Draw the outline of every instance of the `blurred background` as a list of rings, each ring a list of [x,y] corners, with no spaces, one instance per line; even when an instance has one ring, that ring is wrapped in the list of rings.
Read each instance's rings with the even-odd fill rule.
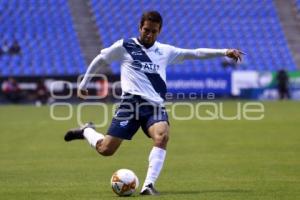
[[[58,101],[53,94],[60,95],[70,94],[68,101],[76,102],[75,93],[78,76],[83,74],[94,57],[104,48],[122,38],[137,37],[139,21],[142,13],[148,10],[158,10],[162,15],[164,22],[161,34],[158,41],[183,48],[238,48],[247,53],[242,63],[235,63],[231,60],[224,58],[184,62],[183,64],[168,66],[167,73],[169,92],[173,94],[194,94],[199,98],[204,98],[207,94],[212,93],[218,98],[234,98],[268,100],[288,98],[295,99],[300,99],[300,36],[300,0],[150,0],[4,0],[0,0],[0,79],[1,87],[0,104],[14,103],[35,104],[40,105]],[[113,83],[119,81],[120,69],[119,62],[110,65],[101,67],[101,73],[107,75],[109,80],[95,79],[89,86],[93,94],[105,96],[106,100],[112,100]]]

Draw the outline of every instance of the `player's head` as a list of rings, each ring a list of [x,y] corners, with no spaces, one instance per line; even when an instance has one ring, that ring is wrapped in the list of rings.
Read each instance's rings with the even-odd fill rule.
[[[155,11],[144,12],[143,14],[140,21],[140,25],[139,29],[140,33],[140,38],[139,38],[142,42],[144,44],[148,45],[152,45],[155,41],[161,30],[163,22],[162,18],[159,12]]]

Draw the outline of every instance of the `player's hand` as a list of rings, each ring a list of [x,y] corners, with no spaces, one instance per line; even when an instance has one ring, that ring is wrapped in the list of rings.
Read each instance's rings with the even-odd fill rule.
[[[88,90],[86,89],[78,89],[77,92],[77,96],[82,99],[86,99],[88,95]]]
[[[242,59],[242,55],[246,55],[245,53],[237,49],[228,49],[226,53],[226,56],[233,59],[236,62],[240,61],[241,63]]]

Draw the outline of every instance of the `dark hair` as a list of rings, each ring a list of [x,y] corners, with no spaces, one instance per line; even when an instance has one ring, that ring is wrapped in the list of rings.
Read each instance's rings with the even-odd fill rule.
[[[158,23],[160,26],[159,28],[161,29],[163,24],[163,20],[159,12],[155,11],[150,11],[143,13],[143,14],[140,21],[140,26],[141,28],[144,24],[144,22],[148,20],[154,22]]]

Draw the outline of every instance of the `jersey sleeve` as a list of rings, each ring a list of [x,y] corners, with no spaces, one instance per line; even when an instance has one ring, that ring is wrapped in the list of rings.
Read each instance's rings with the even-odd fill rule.
[[[86,89],[87,85],[94,75],[95,74],[97,74],[98,69],[104,64],[109,64],[114,61],[117,61],[122,59],[122,48],[123,40],[119,40],[109,47],[101,50],[100,54],[97,55],[90,64],[85,74],[83,79],[80,83],[78,87],[80,89]]]
[[[123,47],[122,49],[123,40],[119,40],[109,47],[105,48],[100,51],[100,54],[103,60],[108,64],[109,64],[114,61],[118,61],[121,60],[123,53]]]
[[[172,46],[170,46],[169,49],[170,49],[169,54],[169,60],[168,58],[169,64],[171,64],[180,63],[185,60],[196,59],[204,59],[216,57],[225,56],[226,54],[227,49],[214,49],[208,48],[188,49],[184,49]]]

